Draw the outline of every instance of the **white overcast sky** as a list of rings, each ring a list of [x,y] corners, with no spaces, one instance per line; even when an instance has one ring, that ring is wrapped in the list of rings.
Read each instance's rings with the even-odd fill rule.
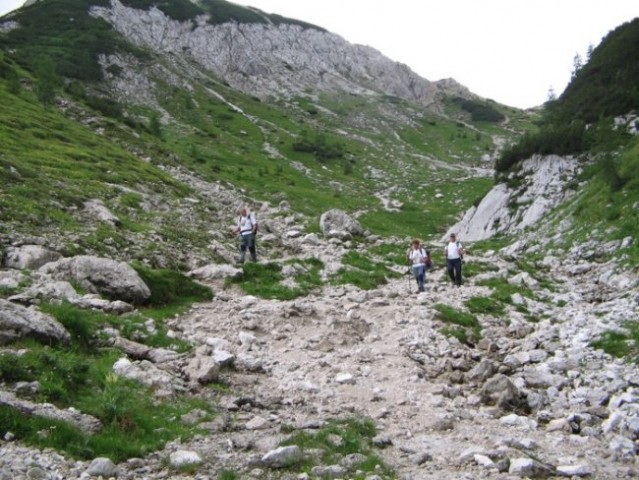
[[[355,0],[235,0],[238,4],[254,6],[268,13],[274,13],[315,24],[341,36],[350,42],[374,47],[389,58],[406,64],[417,73],[428,80],[453,78],[477,94],[511,106],[526,108],[539,105],[546,101],[550,87],[559,95],[564,90],[572,73],[574,56],[578,53],[584,58],[589,45],[597,46],[606,34],[618,26],[639,16],[639,1],[633,0]],[[24,0],[0,0],[0,15],[19,7]]]

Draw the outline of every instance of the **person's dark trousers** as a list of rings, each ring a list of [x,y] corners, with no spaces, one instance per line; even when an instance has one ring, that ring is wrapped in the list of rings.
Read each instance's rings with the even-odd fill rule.
[[[456,259],[447,259],[447,268],[448,274],[453,283],[459,286],[462,284],[462,266],[461,257]]]
[[[253,262],[257,261],[255,241],[255,234],[251,233],[241,235],[240,248],[240,255],[239,262],[242,263],[244,262],[245,256],[247,249],[250,253],[251,259]]]

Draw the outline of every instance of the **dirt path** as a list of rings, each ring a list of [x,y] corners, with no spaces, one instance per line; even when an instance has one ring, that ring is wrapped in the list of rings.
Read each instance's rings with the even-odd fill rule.
[[[550,432],[538,424],[538,415],[518,416],[481,403],[479,394],[482,382],[468,381],[468,373],[481,368],[482,360],[503,360],[507,353],[525,350],[525,335],[511,323],[522,316],[512,311],[502,319],[479,315],[486,341],[473,350],[439,333],[443,323],[435,318],[434,304],[442,303],[464,310],[464,302],[473,296],[489,296],[490,289],[469,284],[457,289],[445,281],[443,271],[430,274],[425,294],[408,293],[407,278],[394,280],[382,288],[366,292],[350,287],[327,287],[320,294],[292,301],[271,301],[245,296],[238,289],[220,290],[212,303],[199,305],[171,325],[196,344],[225,345],[237,355],[237,369],[223,374],[232,391],[227,397],[251,397],[235,418],[235,431],[216,437],[219,445],[245,446],[230,448],[222,461],[245,466],[249,458],[272,449],[284,438],[284,426],[301,428],[334,418],[362,416],[375,420],[384,459],[395,468],[400,479],[508,478],[495,466],[480,465],[488,456],[525,457],[524,450],[553,465],[593,463],[600,479],[622,478],[625,471],[622,464],[592,462],[591,455],[601,455],[602,462],[610,454],[601,438],[568,436],[565,429]],[[532,335],[539,326],[529,325],[522,330]],[[554,306],[546,306],[546,314],[553,315]],[[553,354],[562,357],[561,346]]]

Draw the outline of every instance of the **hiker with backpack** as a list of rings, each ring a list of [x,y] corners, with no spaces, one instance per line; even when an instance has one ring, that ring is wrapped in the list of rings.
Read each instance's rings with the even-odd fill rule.
[[[446,259],[448,274],[454,285],[461,286],[462,282],[462,260],[465,252],[461,243],[457,241],[456,234],[451,233],[449,237],[449,241],[444,250],[444,255]]]
[[[430,254],[427,250],[423,248],[419,240],[414,239],[409,249],[406,254],[406,259],[416,280],[418,288],[418,292],[424,292],[425,274],[426,268],[430,261]]]
[[[248,250],[252,261],[257,262],[256,247],[256,235],[258,226],[256,218],[253,213],[249,213],[246,207],[241,207],[239,211],[239,217],[238,222],[234,230],[240,237],[240,255],[236,263],[244,264],[246,251]]]

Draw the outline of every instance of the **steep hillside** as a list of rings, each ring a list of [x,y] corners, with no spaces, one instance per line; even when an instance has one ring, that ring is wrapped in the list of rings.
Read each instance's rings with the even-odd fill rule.
[[[639,58],[632,47],[639,39],[639,18],[612,30],[591,53],[587,62],[576,71],[570,84],[558,99],[548,102],[539,124],[539,130],[525,135],[504,150],[496,160],[497,185],[476,208],[470,210],[456,227],[467,239],[482,240],[498,235],[519,235],[522,245],[541,252],[556,245],[588,245],[591,249],[598,242],[605,244],[606,248],[596,248],[599,261],[615,260],[623,269],[635,269],[639,260],[639,245],[636,240],[639,217],[637,207],[639,203],[637,165],[639,158],[639,121],[637,114],[639,99],[635,78],[639,67]],[[625,245],[621,249],[612,245]]]
[[[336,205],[357,215],[364,226],[375,233],[426,236],[440,232],[489,188],[491,156],[505,140],[531,128],[529,115],[476,97],[453,81],[431,83],[369,48],[353,46],[323,29],[220,2],[205,2],[199,7],[187,2],[165,2],[150,8],[148,2],[89,2],[85,0],[47,0],[22,9],[1,22],[2,105],[3,176],[10,180],[1,204],[5,233],[62,237],[55,244],[64,251],[89,251],[142,258],[152,250],[160,264],[178,266],[188,255],[190,266],[213,256],[208,240],[213,232],[225,232],[240,202],[279,204],[286,200],[309,231],[316,231],[320,213]],[[98,198],[119,220],[118,226],[92,221],[82,205]],[[208,182],[219,193],[205,198],[192,187],[198,181]],[[229,238],[222,234],[216,239],[232,248]],[[46,178],[34,174],[46,166]]]

